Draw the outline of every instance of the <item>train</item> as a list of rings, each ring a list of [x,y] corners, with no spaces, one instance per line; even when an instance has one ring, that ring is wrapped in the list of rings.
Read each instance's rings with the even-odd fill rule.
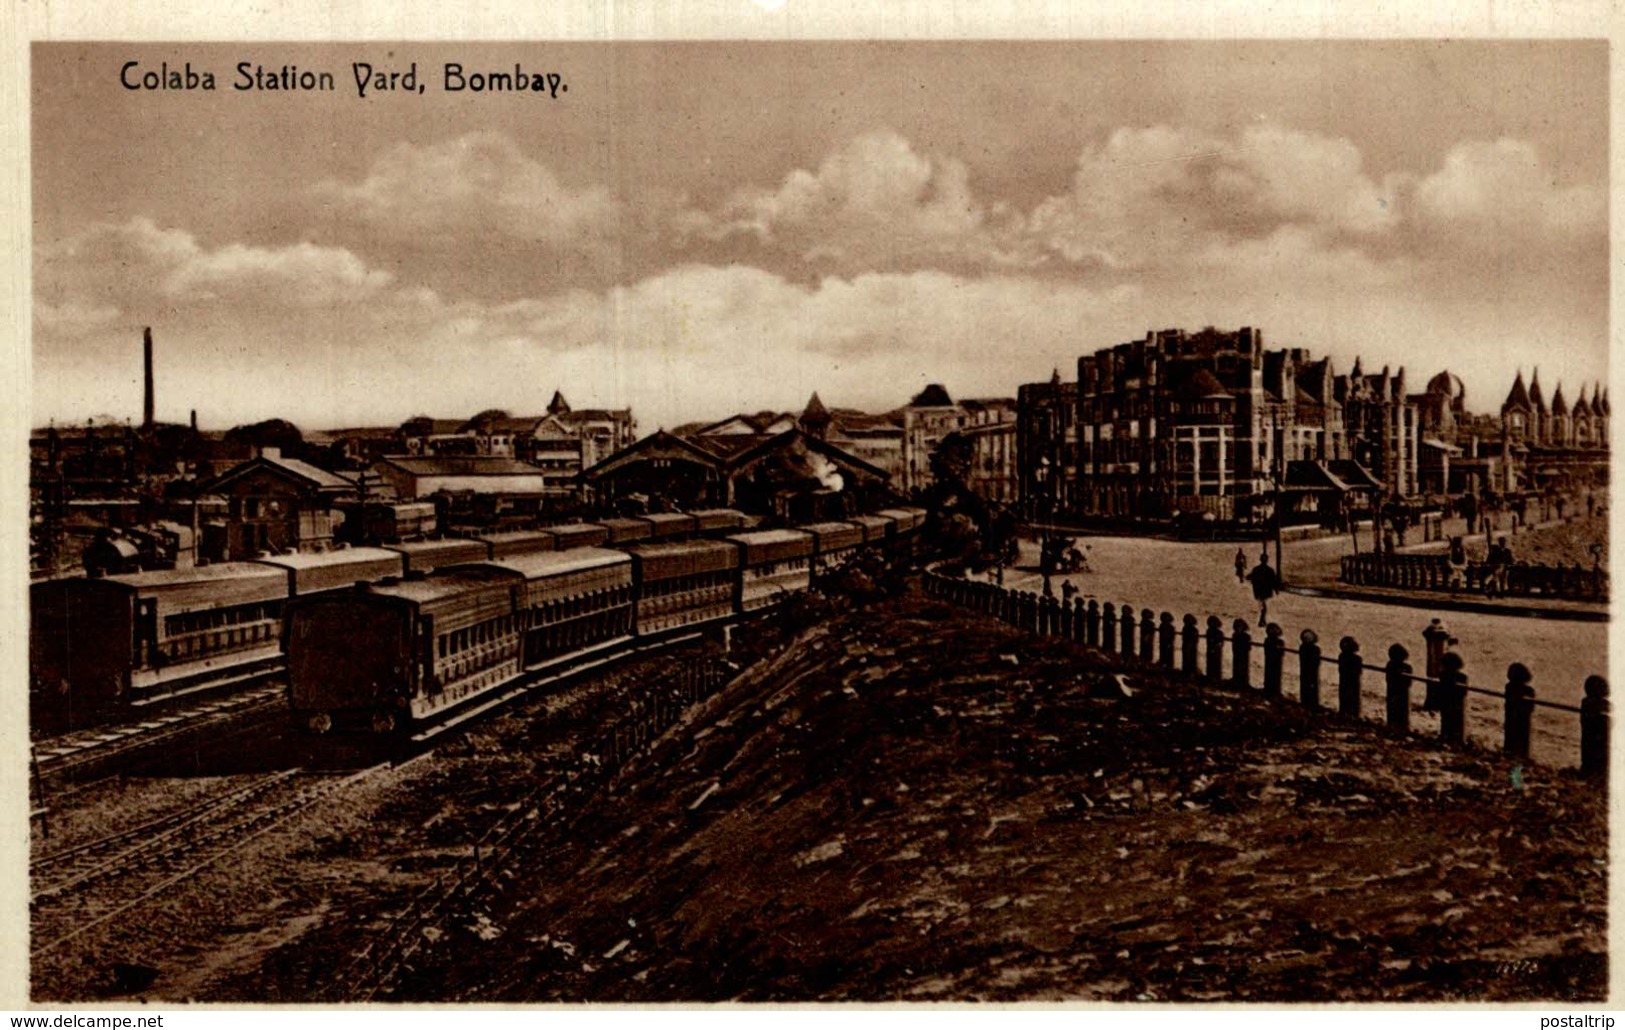
[[[893,557],[910,558],[926,513],[910,507],[882,516],[887,532],[868,536],[879,524],[823,523],[792,529],[758,529],[706,537],[693,527],[662,540],[654,530],[606,519],[607,540],[580,549],[452,565],[356,585],[352,590],[290,600],[285,623],[290,716],[304,730],[320,734],[342,729],[382,734],[419,729],[506,688],[522,677],[636,643],[655,641],[766,610],[810,589],[815,571],[826,573],[869,545],[885,548]]]
[[[758,535],[804,531],[751,531],[743,514],[729,509],[710,509],[380,546],[280,555],[169,570],[41,581],[31,585],[30,676],[31,726],[41,736],[142,717],[179,699],[246,685],[287,669],[292,705],[310,730],[354,725],[380,732],[430,719],[560,655],[736,613],[748,591],[750,611],[765,589],[780,595],[803,589],[818,545],[785,559]],[[426,649],[389,676],[391,698],[410,697],[408,705],[329,702],[309,680],[319,666],[299,665],[312,653],[332,651],[332,676],[351,683],[380,678],[369,634],[400,622],[390,644]],[[919,509],[898,509],[883,517],[862,517],[863,542],[904,548],[925,515]],[[498,613],[465,625],[463,610]],[[702,592],[710,600],[704,609],[689,603]],[[838,552],[832,543],[822,555],[827,562]],[[334,629],[316,628],[330,616]]]

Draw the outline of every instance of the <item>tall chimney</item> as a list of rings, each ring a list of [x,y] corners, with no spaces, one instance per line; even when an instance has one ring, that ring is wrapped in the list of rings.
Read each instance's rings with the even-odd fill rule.
[[[153,349],[152,332],[150,327],[144,327],[144,389],[143,428],[150,428],[154,422],[154,394]]]

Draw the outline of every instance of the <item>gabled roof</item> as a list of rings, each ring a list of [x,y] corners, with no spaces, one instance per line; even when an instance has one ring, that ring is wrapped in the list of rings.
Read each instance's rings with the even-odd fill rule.
[[[317,489],[334,490],[353,490],[357,484],[352,480],[299,460],[263,454],[236,465],[203,484],[199,490],[203,492],[211,492],[230,482],[256,470],[268,469],[287,478],[293,478]]]
[[[677,436],[662,429],[608,456],[582,473],[583,478],[590,480],[598,479],[636,461],[653,458],[670,458],[687,461],[720,471],[723,463],[721,456],[700,446],[691,439]]]
[[[953,402],[943,385],[933,383],[928,385],[910,401],[910,407],[953,407]]]
[[[1230,396],[1229,392],[1219,380],[1207,368],[1200,368],[1180,385],[1178,392],[1180,397],[1187,400],[1218,396]]]

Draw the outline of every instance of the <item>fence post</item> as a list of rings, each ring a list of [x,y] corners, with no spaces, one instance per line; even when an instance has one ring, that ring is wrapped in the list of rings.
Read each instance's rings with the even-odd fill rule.
[[[1138,652],[1141,660],[1147,664],[1153,664],[1156,660],[1155,656],[1156,624],[1155,616],[1151,609],[1145,608],[1141,609],[1140,627],[1140,636]]]
[[[1042,597],[1038,600],[1034,623],[1035,632],[1039,635],[1046,636],[1052,632],[1055,599],[1052,595]]]
[[[1172,614],[1164,610],[1160,615],[1158,630],[1159,644],[1159,665],[1169,669],[1175,668],[1175,637],[1176,633]]]
[[[1436,683],[1442,667],[1441,663],[1450,636],[1439,618],[1433,618],[1422,633],[1425,643],[1425,675],[1430,682],[1426,686],[1423,710],[1434,711],[1438,708],[1437,688]]]
[[[1389,728],[1401,732],[1409,732],[1409,704],[1412,667],[1407,661],[1409,654],[1402,645],[1395,643],[1389,647],[1389,659],[1385,669],[1386,681],[1386,715]]]
[[[1084,618],[1085,644],[1090,647],[1098,647],[1100,639],[1100,624],[1101,616],[1100,607],[1097,601],[1092,598],[1088,600]]]
[[[1584,683],[1585,697],[1581,705],[1581,770],[1584,775],[1602,777],[1605,784],[1608,771],[1611,724],[1611,704],[1609,698],[1609,685],[1604,677],[1592,675]]]
[[[1069,640],[1073,638],[1073,605],[1070,597],[1061,601],[1057,610],[1057,616],[1054,628],[1055,634]]]
[[[1363,660],[1359,653],[1359,644],[1354,638],[1346,636],[1341,639],[1339,646],[1340,652],[1338,659],[1339,683],[1339,713],[1352,718],[1358,718],[1360,713],[1360,697]]]
[[[1195,676],[1198,672],[1198,651],[1200,634],[1196,617],[1186,612],[1182,619],[1180,668],[1185,674]]]
[[[1250,671],[1251,637],[1249,625],[1246,620],[1238,618],[1234,620],[1232,628],[1232,675],[1234,686],[1241,690],[1249,690],[1251,686]]]
[[[1272,622],[1267,625],[1263,644],[1264,666],[1263,692],[1265,696],[1273,698],[1281,696],[1283,691],[1283,671],[1285,647],[1282,628],[1276,623]]]
[[[1221,621],[1217,616],[1211,615],[1207,618],[1206,641],[1206,674],[1208,678],[1216,681],[1222,679],[1222,656],[1224,640]]]
[[[1321,651],[1318,644],[1318,638],[1312,629],[1303,629],[1300,634],[1299,654],[1300,674],[1300,701],[1304,706],[1317,709],[1320,707],[1320,679]]]
[[[1119,614],[1121,629],[1121,653],[1124,657],[1132,659],[1135,655],[1135,630],[1134,611],[1131,605],[1123,604],[1119,610]]]
[[[1535,705],[1535,690],[1531,684],[1532,674],[1524,664],[1515,662],[1509,665],[1507,673],[1507,682],[1504,694],[1504,735],[1503,750],[1510,756],[1528,759],[1530,752],[1533,709]]]
[[[1442,660],[1439,688],[1441,738],[1448,744],[1462,744],[1465,738],[1466,675],[1464,671],[1464,662],[1460,655],[1454,652],[1447,652]]]
[[[1117,642],[1117,623],[1116,608],[1113,602],[1106,601],[1102,606],[1101,645],[1104,650],[1110,652],[1116,650]]]
[[[1086,640],[1086,621],[1085,602],[1082,597],[1074,597],[1072,603],[1073,611],[1071,627],[1071,639],[1076,643],[1083,644]]]

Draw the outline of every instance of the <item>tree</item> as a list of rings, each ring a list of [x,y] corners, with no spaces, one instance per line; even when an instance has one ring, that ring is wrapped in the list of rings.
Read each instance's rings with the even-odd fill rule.
[[[303,452],[303,436],[298,427],[282,419],[272,419],[234,427],[224,435],[227,443],[250,445],[257,448],[270,447],[280,448],[284,456],[297,457]]]

